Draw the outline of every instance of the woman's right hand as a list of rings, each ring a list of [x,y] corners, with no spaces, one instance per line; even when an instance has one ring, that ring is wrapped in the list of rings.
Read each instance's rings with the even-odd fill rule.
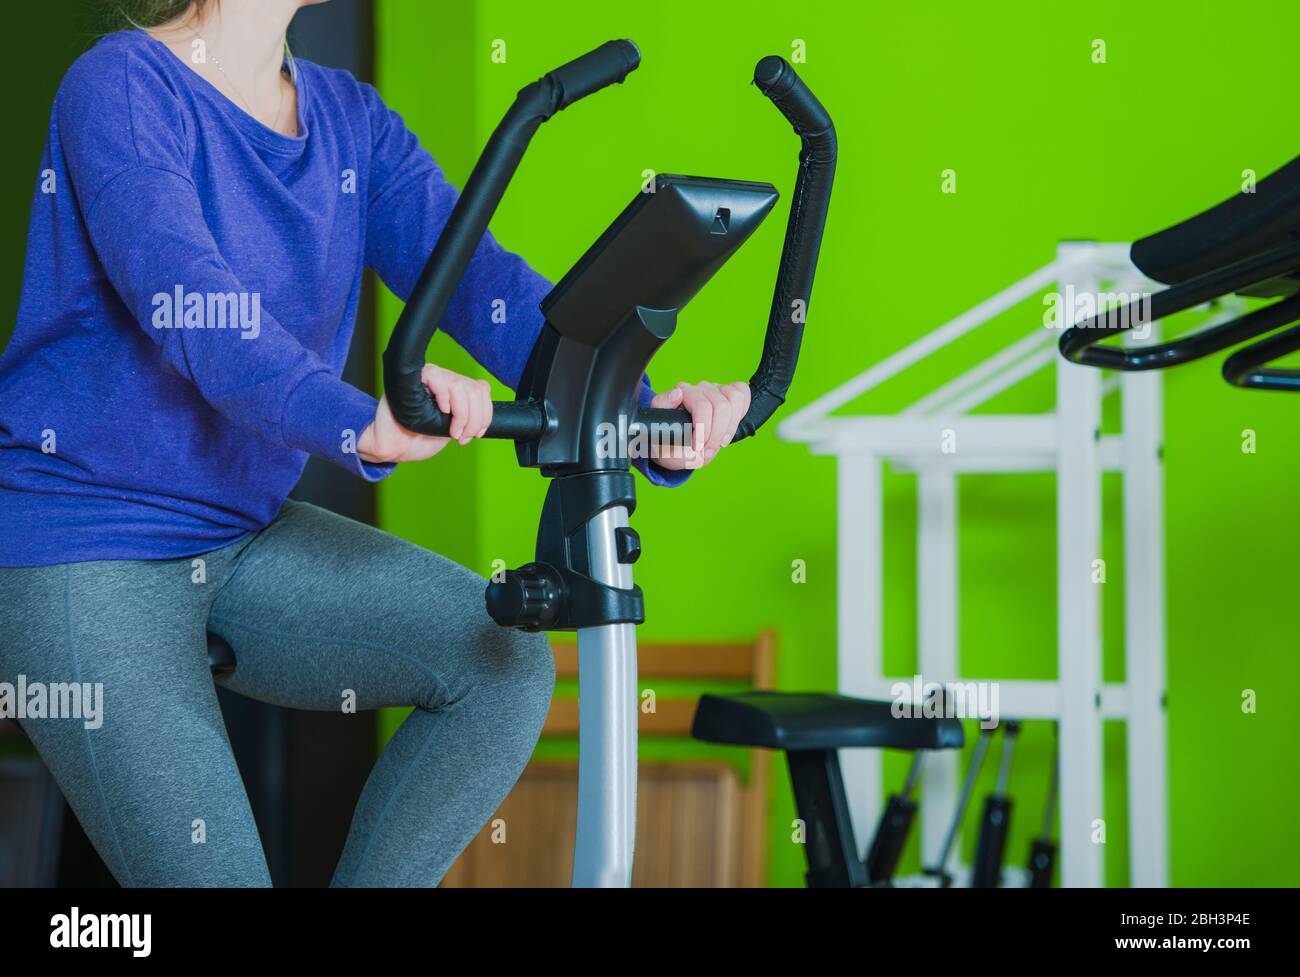
[[[405,428],[394,419],[385,395],[380,399],[375,418],[362,433],[357,444],[358,455],[366,462],[376,464],[425,460],[437,454],[453,439],[463,445],[485,433],[492,419],[491,388],[487,381],[471,379],[431,364],[425,364],[420,378],[442,412],[451,414],[450,437],[424,435]]]

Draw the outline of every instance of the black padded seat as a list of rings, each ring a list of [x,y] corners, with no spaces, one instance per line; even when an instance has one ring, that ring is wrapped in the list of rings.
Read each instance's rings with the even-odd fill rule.
[[[948,718],[894,718],[891,702],[859,699],[831,693],[800,693],[765,691],[753,691],[732,695],[702,695],[692,725],[692,737],[708,742],[761,747],[788,751],[823,750],[860,747],[891,748],[910,750],[960,748],[964,741],[961,722]]]
[[[1258,182],[1254,194],[1238,193],[1218,205],[1164,230],[1135,241],[1131,249],[1131,259],[1136,267],[1149,277],[1164,284],[1177,284],[1277,248],[1300,243],[1300,161],[1299,157]],[[1291,294],[1296,288],[1292,279],[1274,279],[1263,287],[1244,289],[1243,293],[1266,295]]]
[[[207,648],[210,671],[214,677],[224,676],[233,672],[236,666],[236,660],[233,648],[222,637],[208,631],[207,636]]]

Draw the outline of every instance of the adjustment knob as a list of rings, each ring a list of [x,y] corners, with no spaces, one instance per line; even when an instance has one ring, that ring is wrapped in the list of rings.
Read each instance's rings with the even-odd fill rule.
[[[558,576],[551,567],[541,564],[529,564],[519,569],[506,571],[503,581],[490,581],[485,596],[488,613],[498,625],[531,631],[546,630],[558,617],[562,588]]]

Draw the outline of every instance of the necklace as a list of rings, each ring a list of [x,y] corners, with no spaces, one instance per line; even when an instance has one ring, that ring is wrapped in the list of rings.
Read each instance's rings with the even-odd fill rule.
[[[243,104],[250,117],[257,118],[256,112],[226,71],[220,59],[202,36],[196,33],[197,38],[208,52],[208,57],[223,77],[227,84]],[[284,103],[284,86],[280,84],[280,96],[276,112],[270,127],[279,132],[278,126]]]

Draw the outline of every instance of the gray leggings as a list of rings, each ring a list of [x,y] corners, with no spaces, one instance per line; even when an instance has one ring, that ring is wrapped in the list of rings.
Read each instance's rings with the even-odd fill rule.
[[[288,707],[317,710],[365,710],[388,706],[415,706],[377,761],[360,798],[334,879],[335,886],[434,886],[520,776],[540,733],[554,686],[553,660],[545,637],[500,629],[485,615],[482,578],[446,559],[387,534],[304,503],[290,501],[267,529],[195,560],[97,562],[0,570],[0,682],[103,684],[102,723],[96,728],[77,718],[20,719],[105,863],[124,886],[268,886],[271,880],[247,797],[232,755],[206,659],[205,629],[221,634],[236,650],[238,668],[221,683],[239,694]]]

